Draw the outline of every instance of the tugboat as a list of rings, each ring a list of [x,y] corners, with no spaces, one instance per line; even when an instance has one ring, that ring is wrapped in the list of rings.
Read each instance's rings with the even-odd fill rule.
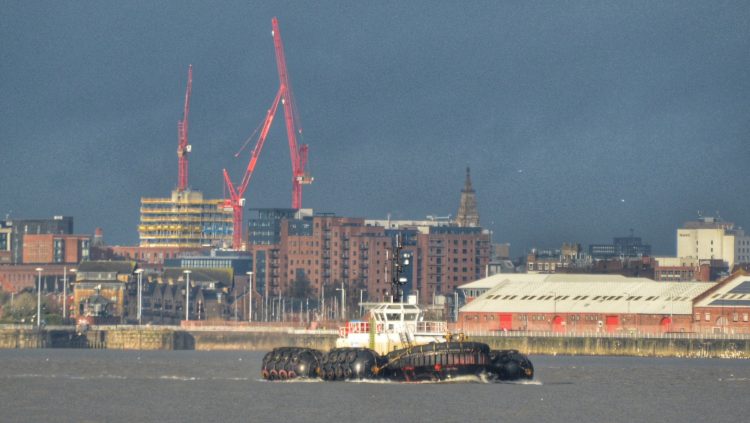
[[[262,377],[267,380],[287,380],[301,378],[318,378],[328,381],[375,379],[408,382],[451,380],[461,376],[476,376],[487,381],[504,381],[533,379],[534,368],[528,357],[515,350],[491,350],[487,344],[468,341],[462,333],[454,336],[448,332],[446,322],[434,321],[425,321],[423,311],[418,305],[399,302],[377,303],[370,311],[370,321],[349,321],[345,327],[340,328],[335,348],[326,353],[314,349],[293,347],[276,348],[263,357]],[[401,247],[398,237],[393,256],[394,275],[391,282],[395,298],[402,299],[404,279],[399,278],[404,266],[398,259]]]

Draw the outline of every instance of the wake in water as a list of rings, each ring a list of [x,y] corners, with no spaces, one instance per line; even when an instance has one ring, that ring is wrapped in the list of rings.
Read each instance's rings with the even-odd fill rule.
[[[445,384],[468,383],[491,384],[506,384],[543,386],[542,382],[537,380],[509,381],[496,381],[490,380],[483,376],[465,375],[443,380],[429,381],[413,381],[409,382],[388,380],[389,379],[353,379],[340,382],[348,383],[371,384]],[[258,382],[268,382],[276,384],[281,383],[331,383],[320,378],[300,378],[285,380],[277,380],[271,381],[260,378],[254,380]]]
[[[207,378],[191,376],[173,375],[165,375],[137,377],[131,377],[106,373],[97,375],[85,376],[80,375],[58,374],[42,374],[25,373],[23,374],[2,376],[0,379],[56,379],[79,380],[99,380],[106,379],[125,380],[129,379],[138,380],[157,380],[180,381],[196,381],[207,380],[230,381],[248,381],[252,379],[245,377],[228,377],[224,378],[214,377]]]

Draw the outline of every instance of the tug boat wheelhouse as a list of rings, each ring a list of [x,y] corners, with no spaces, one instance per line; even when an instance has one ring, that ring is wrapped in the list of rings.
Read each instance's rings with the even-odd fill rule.
[[[339,337],[336,342],[336,348],[350,347],[354,348],[367,347],[383,355],[395,349],[416,345],[421,345],[433,342],[445,342],[445,335],[447,331],[447,323],[443,321],[425,321],[422,309],[417,304],[393,303],[377,303],[370,311],[371,321],[349,321],[346,326],[339,329]]]

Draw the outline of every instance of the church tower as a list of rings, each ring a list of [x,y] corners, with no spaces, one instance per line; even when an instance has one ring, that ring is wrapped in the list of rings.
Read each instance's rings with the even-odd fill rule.
[[[479,227],[479,215],[477,210],[477,206],[475,192],[472,186],[470,175],[470,170],[467,166],[465,185],[461,193],[460,203],[456,219],[456,221],[459,227]]]

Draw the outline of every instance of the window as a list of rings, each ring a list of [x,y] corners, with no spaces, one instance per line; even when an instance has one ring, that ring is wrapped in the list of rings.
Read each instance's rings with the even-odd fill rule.
[[[704,320],[706,321],[710,321],[711,320],[711,316],[710,312],[705,312]]]

